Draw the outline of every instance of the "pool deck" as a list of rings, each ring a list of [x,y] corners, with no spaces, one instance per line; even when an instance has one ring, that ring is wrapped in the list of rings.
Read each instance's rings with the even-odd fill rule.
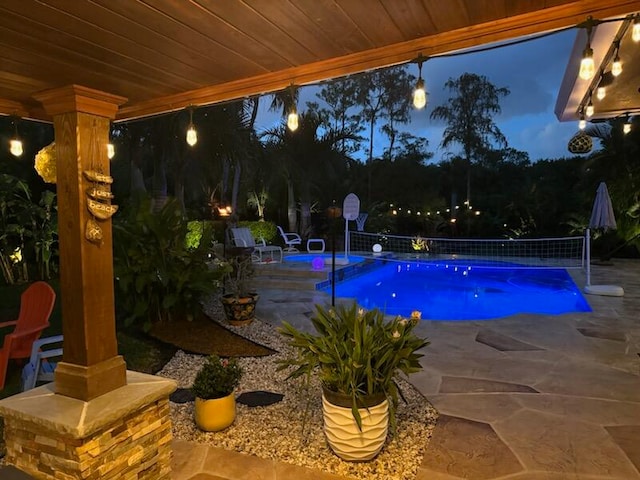
[[[427,336],[431,342],[422,361],[424,371],[411,376],[411,381],[439,411],[440,415],[432,438],[428,445],[416,480],[581,480],[640,480],[640,260],[614,260],[610,266],[593,265],[592,284],[617,284],[625,289],[625,297],[586,296],[594,312],[554,316],[520,315],[489,321],[439,322],[423,321],[417,333]],[[174,440],[174,480],[324,479],[338,480],[342,477],[202,445]],[[284,318],[298,327],[306,328],[315,303],[327,304],[331,299],[325,294],[308,290],[262,289],[258,315],[261,320],[278,326]],[[579,287],[584,286],[585,276],[580,272],[572,274]]]

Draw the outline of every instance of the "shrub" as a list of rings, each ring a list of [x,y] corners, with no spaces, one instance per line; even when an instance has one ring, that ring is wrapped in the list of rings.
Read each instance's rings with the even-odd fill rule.
[[[242,221],[238,223],[238,227],[245,227],[249,228],[254,238],[258,239],[263,238],[267,244],[273,243],[273,242],[277,235],[277,231],[276,226],[273,222],[259,221]]]

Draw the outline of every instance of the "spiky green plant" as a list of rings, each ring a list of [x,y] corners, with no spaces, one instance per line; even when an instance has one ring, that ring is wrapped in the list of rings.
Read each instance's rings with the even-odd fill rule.
[[[399,373],[410,374],[420,371],[422,367],[419,361],[423,354],[417,352],[430,343],[426,340],[415,335],[413,330],[420,320],[420,312],[413,312],[409,319],[398,316],[386,322],[384,313],[377,309],[366,311],[358,307],[355,302],[350,306],[341,306],[329,309],[316,305],[317,313],[310,319],[318,335],[301,332],[285,321],[279,332],[286,337],[296,354],[280,362],[279,368],[296,367],[287,378],[295,378],[317,372],[323,386],[332,391],[347,395],[351,398],[351,409],[358,426],[363,427],[358,409],[365,395],[383,394],[390,402],[390,424],[395,428],[395,412],[398,402],[398,388],[394,379]]]

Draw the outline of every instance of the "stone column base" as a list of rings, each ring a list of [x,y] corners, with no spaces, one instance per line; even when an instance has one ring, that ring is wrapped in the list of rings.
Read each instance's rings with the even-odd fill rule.
[[[45,385],[0,401],[0,413],[5,421],[6,463],[17,467],[38,479],[54,480],[65,479],[99,480],[134,479],[169,479],[171,475],[171,424],[168,397],[176,388],[175,381],[128,370],[126,385],[87,402],[54,393],[54,384]]]

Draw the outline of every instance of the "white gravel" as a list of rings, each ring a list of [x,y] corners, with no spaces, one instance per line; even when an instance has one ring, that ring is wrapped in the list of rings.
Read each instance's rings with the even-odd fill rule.
[[[397,413],[397,434],[389,438],[381,453],[373,461],[361,463],[345,462],[335,455],[326,443],[322,429],[321,391],[317,380],[307,389],[298,381],[285,381],[287,372],[276,372],[276,361],[284,357],[289,348],[272,326],[257,320],[245,327],[231,327],[222,322],[223,326],[245,337],[280,352],[269,356],[239,358],[244,374],[236,395],[257,389],[285,394],[283,401],[270,406],[251,408],[238,403],[236,420],[233,425],[221,432],[209,433],[200,431],[194,423],[194,402],[184,404],[170,403],[172,415],[174,437],[302,466],[313,468],[340,475],[372,480],[413,479],[422,460],[422,455],[431,435],[438,414],[428,401],[406,380],[398,378],[398,384],[407,403],[401,400]],[[181,388],[189,388],[205,357],[178,352],[158,374],[176,380]],[[219,312],[210,303],[209,314],[214,318],[219,318]]]

